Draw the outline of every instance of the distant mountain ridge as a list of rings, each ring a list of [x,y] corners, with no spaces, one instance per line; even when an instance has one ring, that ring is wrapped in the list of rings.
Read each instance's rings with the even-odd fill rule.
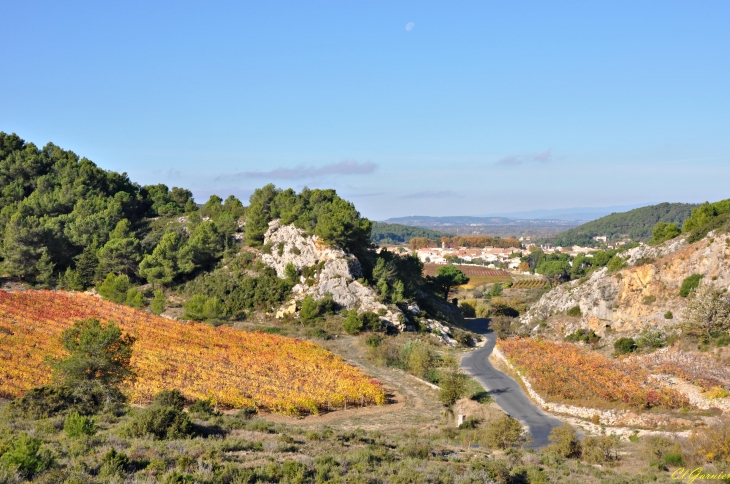
[[[602,207],[578,207],[554,209],[538,209],[534,210],[488,214],[484,217],[505,217],[513,219],[530,219],[535,220],[548,219],[552,219],[574,221],[589,221],[597,219],[616,212],[623,212],[649,205],[648,203]]]

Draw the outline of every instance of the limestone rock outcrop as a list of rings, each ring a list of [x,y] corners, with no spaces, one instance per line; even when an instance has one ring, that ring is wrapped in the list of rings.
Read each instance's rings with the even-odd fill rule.
[[[267,251],[262,256],[262,262],[275,269],[279,277],[286,277],[286,266],[291,263],[299,272],[309,268],[316,268],[310,280],[302,276],[299,283],[292,289],[295,299],[303,299],[307,294],[319,299],[329,293],[337,304],[345,308],[382,313],[381,319],[386,324],[402,330],[406,329],[406,318],[400,311],[394,310],[379,302],[375,291],[357,280],[363,276],[362,268],[357,258],[341,249],[325,244],[315,236],[308,236],[300,229],[292,225],[281,225],[278,219],[270,222],[264,240]],[[287,303],[279,313],[291,312],[291,303]]]
[[[648,326],[663,328],[681,323],[681,315],[686,299],[679,296],[679,289],[684,279],[693,274],[702,274],[704,278],[723,288],[730,288],[730,238],[710,233],[700,241],[689,245],[682,236],[655,247],[643,245],[626,251],[622,256],[626,259],[628,267],[610,274],[603,268],[593,273],[585,280],[575,280],[557,287],[547,293],[521,317],[521,322],[532,326],[551,318],[560,317],[560,324],[566,334],[581,328],[589,328],[603,336],[608,328],[620,332],[637,332]],[[565,317],[563,313],[575,306],[580,307],[582,316],[578,318]],[[665,317],[671,311],[672,318]]]

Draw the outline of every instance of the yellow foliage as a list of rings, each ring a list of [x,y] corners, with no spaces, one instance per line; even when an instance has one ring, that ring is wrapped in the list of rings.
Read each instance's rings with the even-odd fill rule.
[[[48,358],[63,355],[60,339],[61,333],[76,321],[89,318],[116,322],[123,330],[136,336],[131,363],[138,377],[124,389],[133,402],[146,403],[162,390],[179,389],[188,399],[210,399],[225,407],[241,408],[254,406],[286,414],[316,413],[350,404],[384,403],[384,392],[379,382],[370,378],[338,356],[311,342],[259,332],[248,332],[226,327],[214,327],[206,324],[177,322],[81,293],[42,291],[12,292],[0,291],[0,345],[4,362],[0,371],[0,397],[17,397],[31,388],[46,384],[50,381],[50,370],[47,363]]]

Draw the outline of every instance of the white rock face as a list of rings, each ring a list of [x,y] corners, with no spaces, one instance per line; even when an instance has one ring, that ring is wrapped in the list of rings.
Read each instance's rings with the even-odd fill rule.
[[[572,320],[563,326],[566,334],[580,328],[590,328],[602,336],[608,327],[618,332],[636,332],[647,327],[664,327],[680,323],[682,311],[687,299],[678,296],[683,279],[693,274],[700,274],[719,287],[730,287],[730,241],[726,234],[720,235],[710,233],[704,239],[689,245],[682,236],[655,247],[641,246],[631,249],[620,255],[627,260],[629,266],[610,275],[605,267],[593,273],[584,281],[576,280],[559,286],[548,292],[520,318],[522,323],[533,325],[552,316],[561,314],[575,306],[579,306],[582,314],[580,318],[563,318]],[[669,312],[673,313],[671,318],[664,317]]]
[[[292,289],[295,299],[303,299],[307,294],[319,299],[329,292],[336,303],[348,309],[358,309],[358,311],[387,312],[380,318],[386,324],[402,330],[405,329],[405,316],[399,311],[392,310],[377,300],[377,295],[373,289],[362,284],[355,279],[363,277],[362,268],[357,258],[341,249],[323,244],[316,236],[306,236],[302,230],[292,225],[281,225],[277,219],[270,223],[265,236],[265,244],[271,244],[271,254],[265,254],[261,257],[263,262],[276,270],[278,277],[286,277],[285,267],[291,262],[298,270],[323,264],[321,271],[314,276],[315,282],[310,286],[303,280]]]

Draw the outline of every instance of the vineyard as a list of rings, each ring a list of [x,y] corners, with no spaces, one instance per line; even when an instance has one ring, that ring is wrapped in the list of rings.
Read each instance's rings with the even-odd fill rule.
[[[704,390],[708,390],[714,387],[721,387],[730,390],[730,367],[704,354],[684,352],[676,348],[666,348],[644,355],[633,356],[625,359],[624,363],[627,367],[642,368],[657,373],[661,373],[676,376],[699,386]]]
[[[17,397],[28,389],[50,382],[50,373],[46,358],[61,356],[60,334],[76,321],[87,318],[116,322],[122,329],[137,338],[133,348],[132,365],[137,374],[136,380],[128,384],[125,390],[132,402],[147,403],[161,390],[178,388],[188,399],[210,399],[224,407],[240,408],[253,406],[287,414],[318,413],[351,405],[384,404],[384,392],[378,381],[371,379],[336,355],[313,343],[260,332],[249,332],[197,323],[182,323],[102,300],[88,294],[48,291],[8,292],[0,291],[0,359],[4,362],[0,371],[0,397]]]
[[[498,346],[511,363],[525,374],[535,390],[548,401],[568,403],[581,406],[605,406],[626,405],[636,408],[648,408],[657,407],[674,409],[688,406],[686,399],[678,393],[650,380],[648,371],[634,366],[625,366],[619,361],[610,360],[598,354],[589,352],[574,344],[526,338],[499,339]]]
[[[481,266],[459,265],[454,265],[471,279],[468,283],[462,287],[467,288],[472,288],[480,285],[498,282],[504,282],[511,281],[512,277],[507,271],[496,269],[492,269]],[[439,267],[444,267],[444,264],[424,264],[423,275],[435,276]]]
[[[516,289],[536,289],[545,287],[548,284],[546,280],[542,279],[534,278],[529,279],[522,279],[515,281],[511,288]]]

